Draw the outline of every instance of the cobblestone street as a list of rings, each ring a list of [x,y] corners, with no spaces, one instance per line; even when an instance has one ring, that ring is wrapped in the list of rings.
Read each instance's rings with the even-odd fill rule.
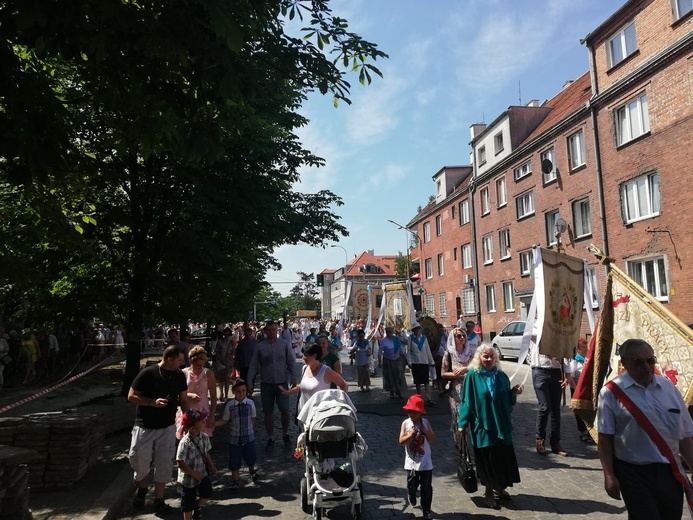
[[[554,519],[558,513],[564,518],[627,519],[624,503],[610,499],[603,489],[603,479],[595,445],[586,445],[579,440],[573,416],[567,406],[562,409],[562,445],[571,455],[566,458],[550,454],[546,457],[537,456],[534,447],[534,426],[537,406],[530,376],[514,410],[514,441],[522,482],[509,489],[513,499],[497,509],[489,509],[483,505],[483,488],[471,496],[464,491],[456,477],[457,455],[450,430],[450,416],[447,402],[439,399],[437,407],[426,407],[438,439],[433,448],[434,473],[433,482],[434,491],[433,506],[434,518],[461,519]],[[280,517],[284,520],[305,520],[311,517],[301,511],[299,485],[304,469],[304,462],[292,459],[297,427],[291,426],[292,446],[283,447],[277,427],[279,415],[275,419],[275,449],[265,449],[266,437],[261,416],[258,422],[257,433],[259,482],[252,485],[246,469],[242,469],[242,486],[239,493],[231,494],[228,489],[230,474],[227,468],[226,428],[219,428],[213,440],[213,458],[221,473],[215,480],[215,498],[204,510],[204,519],[263,519]],[[409,507],[406,497],[403,449],[397,443],[400,425],[405,416],[401,409],[405,400],[390,400],[387,393],[382,390],[380,373],[373,379],[374,389],[367,394],[354,390],[355,370],[343,356],[344,376],[351,386],[351,396],[359,411],[357,428],[370,447],[357,469],[364,482],[363,518],[421,518],[421,509]],[[350,507],[345,503],[326,510],[326,517],[333,520],[351,519]],[[172,486],[167,492],[172,506],[179,506]],[[515,369],[515,362],[503,362],[504,369],[510,376]],[[524,365],[515,380],[519,383],[529,369]],[[152,517],[146,509],[134,518]]]

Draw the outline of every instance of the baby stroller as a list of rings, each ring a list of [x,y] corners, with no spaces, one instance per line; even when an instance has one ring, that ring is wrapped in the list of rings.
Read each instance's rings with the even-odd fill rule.
[[[312,514],[314,519],[318,520],[322,519],[326,502],[342,502],[350,499],[352,518],[359,520],[362,514],[363,493],[361,477],[357,474],[357,461],[361,459],[367,448],[363,439],[356,431],[356,410],[348,395],[340,390],[324,390],[315,393],[303,407],[299,414],[298,419],[306,429],[299,437],[297,443],[297,453],[304,452],[305,462],[305,470],[300,487],[302,508],[305,513]]]

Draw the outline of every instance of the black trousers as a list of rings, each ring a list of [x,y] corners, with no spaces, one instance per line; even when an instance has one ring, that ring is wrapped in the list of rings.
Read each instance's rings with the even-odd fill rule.
[[[658,463],[639,465],[633,464],[614,458],[614,473],[620,484],[622,496],[628,511],[628,520],[681,520],[683,509],[683,488],[674,478],[670,465]]]
[[[410,497],[415,496],[418,488],[420,487],[421,491],[421,505],[423,513],[430,512],[431,510],[433,492],[432,483],[432,470],[417,471],[413,470],[408,470],[407,475],[407,489]]]
[[[560,442],[560,412],[562,392],[561,383],[562,374],[561,369],[546,369],[533,367],[532,374],[533,385],[539,406],[536,423],[536,439],[545,439],[547,425],[550,415],[551,423],[550,444],[555,444]]]

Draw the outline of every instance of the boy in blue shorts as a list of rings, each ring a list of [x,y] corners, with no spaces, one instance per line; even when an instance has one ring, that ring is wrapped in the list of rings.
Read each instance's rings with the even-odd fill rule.
[[[227,403],[221,420],[215,422],[215,427],[226,424],[230,424],[229,433],[229,468],[232,473],[232,482],[229,490],[234,493],[238,492],[240,485],[240,477],[239,473],[242,460],[247,464],[251,478],[254,483],[258,481],[258,473],[255,468],[257,458],[254,431],[256,415],[256,408],[254,402],[247,397],[247,384],[243,379],[238,379],[233,383],[232,390],[234,398]]]
[[[206,413],[195,410],[189,410],[183,415],[182,422],[185,434],[180,443],[177,452],[178,477],[177,481],[181,488],[181,507],[185,520],[199,520],[201,516],[201,508],[212,495],[212,487],[209,475],[216,475],[217,471],[210,456],[211,444],[209,438],[202,430],[205,425]]]

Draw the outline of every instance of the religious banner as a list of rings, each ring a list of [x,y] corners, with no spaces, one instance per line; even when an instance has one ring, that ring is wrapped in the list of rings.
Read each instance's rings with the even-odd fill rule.
[[[410,282],[384,285],[384,291],[383,302],[385,327],[393,327],[394,331],[399,331],[403,329],[409,330],[412,322],[415,317],[415,312],[411,293]]]
[[[628,339],[636,338],[645,340],[651,345],[657,358],[655,372],[668,378],[677,388],[688,405],[693,398],[693,331],[682,322],[650,294],[618,268],[612,265],[608,278],[602,313],[571,403],[571,409],[576,410],[589,426],[592,434],[597,405],[598,394],[603,384],[623,372],[618,350],[621,344]]]

